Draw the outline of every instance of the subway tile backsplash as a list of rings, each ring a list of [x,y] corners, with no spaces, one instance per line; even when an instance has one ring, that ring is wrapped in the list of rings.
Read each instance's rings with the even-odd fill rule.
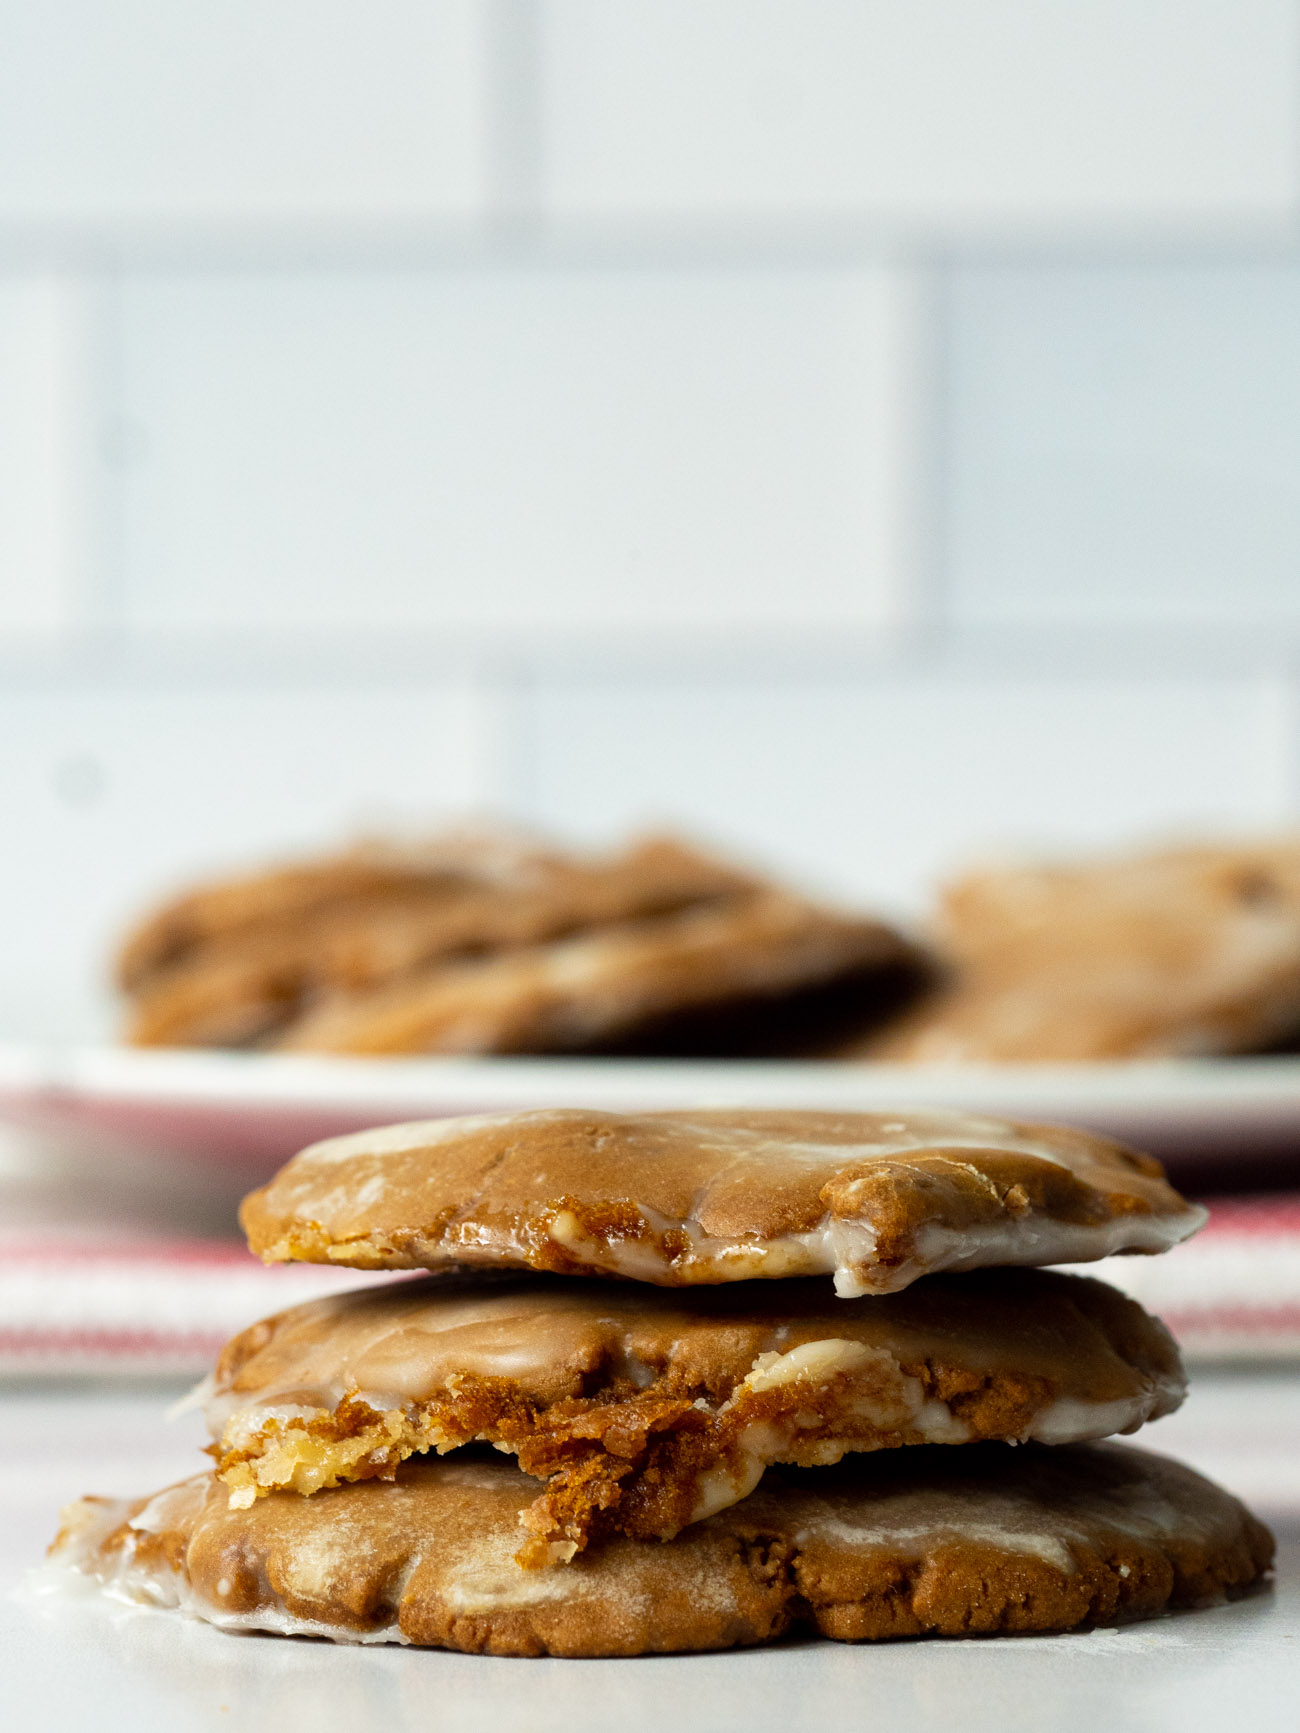
[[[1154,266],[1111,263],[957,270],[952,284],[948,417],[952,600],[959,619],[986,622],[1300,622],[1300,263],[1201,261]]]
[[[911,312],[906,279],[884,268],[469,267],[431,271],[130,275],[122,285],[123,415],[140,448],[124,479],[123,586],[131,628],[234,632],[375,628],[541,635],[616,630],[884,625],[905,605],[904,419]]]
[[[0,792],[10,843],[1,853],[0,1032],[86,1030],[102,1015],[101,959],[124,916],[173,878],[377,824],[490,807],[591,837],[652,820],[679,821],[833,892],[915,910],[936,878],[977,849],[1102,846],[1141,834],[1287,825],[1300,813],[1300,0],[471,0],[163,5],[160,0],[0,0]]]
[[[0,277],[0,637],[39,642],[76,628],[88,611],[88,571],[97,558],[95,508],[99,496],[95,409],[98,335],[95,294],[74,274],[32,270]]]
[[[363,8],[338,0],[206,0],[179,6],[168,0],[43,0],[39,7],[3,0],[0,17],[0,221],[44,228],[221,224],[476,217],[481,214],[487,183],[485,113],[489,6],[482,0],[367,0]]]
[[[551,210],[569,219],[727,217],[777,212],[883,220],[906,231],[949,224],[977,230],[999,222],[1154,224],[1239,217],[1289,219],[1298,187],[1296,108],[1300,57],[1293,6],[1282,0],[792,0],[543,0],[544,181]]]

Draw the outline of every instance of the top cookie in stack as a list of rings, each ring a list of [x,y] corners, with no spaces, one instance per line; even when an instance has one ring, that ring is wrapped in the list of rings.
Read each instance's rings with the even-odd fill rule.
[[[252,1249],[268,1261],[305,1260],[379,1269],[442,1269],[455,1265],[526,1268],[572,1275],[604,1275],[674,1286],[831,1274],[840,1298],[897,1291],[927,1272],[1088,1261],[1121,1251],[1161,1252],[1198,1229],[1205,1216],[1169,1186],[1157,1161],[1090,1133],[942,1111],[895,1113],[712,1111],[623,1114],[553,1110],[399,1125],[317,1143],[293,1159],[269,1185],[246,1198],[240,1216]]]
[[[249,1241],[262,1255],[434,1272],[295,1309],[242,1332],[224,1351],[205,1393],[217,1471],[134,1508],[86,1504],[72,1510],[57,1552],[123,1593],[184,1605],[217,1623],[510,1653],[620,1654],[760,1642],[803,1620],[836,1637],[1072,1627],[1240,1593],[1268,1567],[1269,1537],[1237,1502],[1175,1464],[1087,1441],[1129,1431],[1177,1406],[1185,1389],[1177,1352],[1163,1325],[1105,1284],[1025,1266],[1168,1248],[1202,1221],[1148,1158],[1084,1133],[953,1114],[589,1113],[572,1110],[397,1126],[312,1146],[244,1204]],[[475,1455],[487,1443],[519,1465]]]

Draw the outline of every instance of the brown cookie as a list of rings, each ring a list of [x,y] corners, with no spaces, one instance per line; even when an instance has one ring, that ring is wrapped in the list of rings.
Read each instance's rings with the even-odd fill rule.
[[[122,1598],[181,1609],[224,1627],[328,1636],[341,1641],[394,1641],[500,1655],[608,1656],[715,1649],[765,1642],[800,1624],[842,1640],[1061,1630],[1151,1617],[1171,1607],[1205,1605],[1243,1593],[1271,1567],[1272,1538],[1238,1501],[1191,1470],[1159,1456],[1116,1445],[978,1447],[917,1449],[849,1459],[837,1468],[773,1473],[753,1495],[664,1544],[619,1538],[564,1567],[527,1572],[515,1562],[520,1516],[535,1486],[505,1462],[426,1458],[403,1465],[395,1481],[348,1485],[307,1498],[281,1492],[232,1512],[223,1485],[206,1475],[138,1503],[87,1499],[68,1508],[52,1557]]]
[[[512,950],[408,976],[375,990],[328,997],[289,1027],[275,1045],[287,1050],[366,1054],[563,1052],[600,1049],[688,1014],[729,1013],[736,1006],[778,1002],[786,996],[842,977],[908,969],[909,950],[889,928],[823,909],[780,891],[756,890],[650,918],[597,927],[543,946]]]
[[[919,952],[881,923],[822,909],[673,838],[648,838],[608,857],[567,856],[506,834],[487,832],[445,838],[416,851],[372,846],[328,860],[200,889],[162,910],[126,941],[118,972],[132,999],[129,1039],[140,1045],[282,1045],[299,1050],[361,1053],[550,1051],[601,1048],[634,1041],[729,1052],[789,1042],[816,1045],[831,1027],[890,1011],[925,975]],[[808,1002],[838,986],[842,1001]]]
[[[1087,1261],[1119,1251],[1161,1252],[1198,1229],[1206,1215],[1170,1188],[1157,1161],[1090,1133],[941,1111],[850,1114],[745,1111],[621,1114],[557,1110],[397,1125],[321,1142],[303,1151],[242,1205],[241,1220],[252,1248],[268,1261],[334,1262],[364,1268],[444,1268],[455,1264],[528,1267],[564,1274],[605,1274],[670,1286],[833,1273],[840,1297],[896,1291],[925,1273],[997,1265]]]
[[[836,1046],[836,1054],[896,1060],[1069,1060],[1232,1053],[1276,1045],[1300,1027],[1300,843],[1248,847],[1188,848],[1078,866],[1044,867],[973,875],[951,886],[944,900],[937,940],[953,961],[952,979],[897,1024]]]
[[[342,1481],[388,1476],[411,1454],[487,1441],[513,1453],[525,1472],[548,1481],[524,1514],[521,1558],[538,1565],[571,1558],[592,1538],[617,1532],[661,1540],[747,1495],[773,1461],[824,1466],[848,1452],[977,1440],[1070,1442],[1130,1431],[1178,1406],[1186,1389],[1178,1353],[1167,1331],[1134,1302],[1098,1281],[1032,1270],[996,1270],[922,1280],[901,1294],[838,1302],[823,1279],[676,1292],[537,1276],[438,1278],[392,1284],[301,1305],[241,1332],[223,1351],[204,1399],[219,1473],[237,1507],[282,1487],[307,1495]]]
[[[446,959],[526,946],[588,927],[665,913],[750,891],[754,882],[734,869],[668,838],[649,838],[608,859],[576,860],[488,832],[403,854],[376,848],[191,894],[162,912],[128,941],[120,966],[121,977],[134,995],[130,1037],[137,1045],[238,1044],[267,1039],[324,995],[366,994],[382,984],[429,972]]]
[[[270,870],[217,880],[182,893],[148,915],[130,931],[119,949],[116,972],[119,985],[129,991],[210,946],[243,940],[266,941],[283,925],[315,916],[338,905],[376,904],[417,891],[435,899],[472,885],[529,883],[564,862],[559,853],[520,833],[498,827],[478,826],[407,844],[370,841],[327,856],[290,862]]]

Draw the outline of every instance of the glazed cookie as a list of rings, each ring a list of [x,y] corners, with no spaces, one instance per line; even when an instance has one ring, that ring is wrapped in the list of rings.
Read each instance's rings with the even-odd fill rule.
[[[344,1481],[389,1476],[411,1454],[483,1441],[513,1453],[523,1470],[548,1482],[522,1513],[521,1562],[539,1565],[570,1559],[592,1539],[618,1532],[661,1540],[747,1495],[773,1461],[824,1466],[850,1452],[989,1439],[1059,1443],[1130,1431],[1178,1406],[1186,1389],[1177,1351],[1164,1326],[1102,1282],[1033,1270],[996,1270],[922,1280],[901,1294],[837,1302],[824,1280],[726,1286],[678,1292],[536,1276],[425,1278],[307,1303],[249,1328],[228,1344],[204,1393],[219,1475],[237,1508],[279,1488],[309,1494]]]
[[[628,1042],[644,1030],[657,1036],[675,1020],[710,1013],[725,1018],[742,1006],[777,1007],[782,998],[849,977],[911,976],[914,956],[897,934],[878,923],[827,910],[781,891],[760,889],[649,918],[596,927],[547,944],[493,954],[407,975],[375,990],[328,995],[290,1026],[275,1044],[287,1050],[359,1054],[580,1052]],[[728,1024],[717,1044],[726,1050]],[[876,1004],[874,995],[863,992],[863,1003]]]
[[[252,1249],[268,1261],[304,1260],[373,1268],[442,1268],[457,1264],[527,1267],[560,1273],[613,1275],[668,1286],[833,1273],[841,1298],[896,1291],[925,1273],[985,1266],[1089,1261],[1118,1251],[1161,1252],[1197,1230],[1206,1214],[1173,1191],[1156,1161],[1092,1133],[938,1111],[849,1114],[745,1111],[621,1114],[557,1110],[402,1124],[311,1145],[243,1203],[240,1216]]]
[[[406,855],[376,848],[193,893],[152,917],[125,945],[119,967],[121,982],[134,995],[129,1036],[137,1045],[238,1044],[269,1039],[324,996],[365,995],[385,984],[435,971],[447,959],[516,949],[587,928],[663,914],[752,891],[753,881],[725,864],[668,838],[648,838],[607,859],[570,859],[495,833],[453,838]]]
[[[225,1486],[207,1474],[138,1503],[88,1499],[67,1508],[53,1563],[100,1582],[115,1598],[180,1609],[227,1628],[325,1636],[341,1641],[410,1643],[501,1655],[608,1656],[715,1649],[765,1642],[800,1624],[842,1640],[1045,1631],[1152,1617],[1171,1607],[1204,1605],[1243,1593],[1271,1567],[1272,1537],[1237,1500],[1195,1473],[1162,1457],[1115,1445],[1006,1448],[979,1444],[963,1450],[917,1449],[849,1459],[837,1468],[773,1472],[753,1495],[664,1544],[617,1538],[563,1568],[525,1572],[514,1560],[521,1515],[536,1487],[511,1465],[499,1460],[423,1459],[402,1465],[395,1481],[352,1484],[306,1498],[278,1492],[247,1509],[231,1510]]]
[[[1184,849],[1080,866],[1052,866],[976,874],[952,886],[945,896],[937,940],[953,961],[952,979],[896,1025],[838,1045],[836,1055],[909,1060],[1071,1060],[1232,1053],[1276,1045],[1300,1029],[1300,843]]]
[[[496,826],[472,826],[411,843],[366,841],[332,854],[292,861],[261,871],[231,876],[194,887],[170,899],[143,918],[123,939],[116,962],[117,981],[127,992],[212,946],[266,939],[277,930],[341,905],[353,908],[415,893],[437,900],[472,886],[509,888],[532,884],[565,865],[561,853],[520,832]]]

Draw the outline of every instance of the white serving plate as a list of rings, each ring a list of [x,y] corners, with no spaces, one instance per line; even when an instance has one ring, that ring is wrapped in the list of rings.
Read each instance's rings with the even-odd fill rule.
[[[0,1045],[0,1119],[83,1145],[166,1153],[254,1175],[267,1173],[296,1149],[319,1137],[398,1120],[558,1106],[619,1110],[712,1106],[859,1109],[941,1105],[1084,1125],[1152,1150],[1182,1177],[1223,1183],[1236,1172],[1300,1178],[1300,1057],[1012,1066],[908,1066],[842,1062],[496,1058],[363,1059],[92,1046]]]

